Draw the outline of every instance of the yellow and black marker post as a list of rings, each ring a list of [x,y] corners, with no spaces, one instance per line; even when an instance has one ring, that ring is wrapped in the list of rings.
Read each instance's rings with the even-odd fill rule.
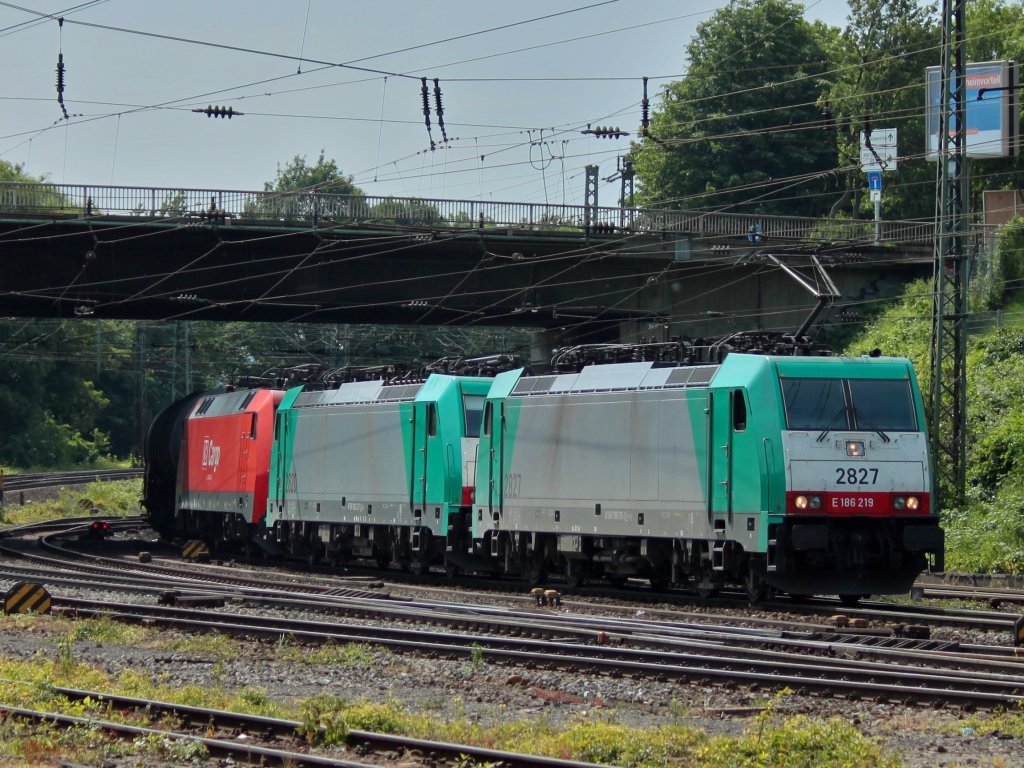
[[[183,559],[199,562],[204,562],[208,560],[210,553],[206,543],[201,540],[190,540],[183,546],[182,555]]]
[[[42,584],[31,582],[18,582],[5,594],[4,609],[6,614],[25,613],[49,613],[51,608],[51,596]]]

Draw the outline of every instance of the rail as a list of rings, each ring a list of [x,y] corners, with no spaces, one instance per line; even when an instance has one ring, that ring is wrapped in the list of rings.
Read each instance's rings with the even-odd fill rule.
[[[142,476],[143,469],[113,469],[111,470],[81,470],[61,472],[28,473],[24,474],[6,474],[0,473],[0,491],[18,491],[68,485],[79,485],[86,484],[96,481],[108,481],[134,479]]]
[[[424,229],[515,229],[546,233],[605,233],[694,234],[747,238],[756,243],[765,240],[826,241],[874,241],[874,221],[687,210],[599,207],[476,200],[457,200],[336,194],[316,191],[280,192],[154,187],[136,187],[16,182],[0,182],[0,217],[24,215],[64,218],[89,218],[126,217],[144,222],[208,222],[299,227],[396,225]],[[933,221],[881,221],[881,241],[928,244],[934,237]]]

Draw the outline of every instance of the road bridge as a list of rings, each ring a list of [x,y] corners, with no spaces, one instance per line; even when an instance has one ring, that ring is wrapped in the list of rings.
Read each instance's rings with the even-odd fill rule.
[[[772,264],[777,257],[800,269],[816,258],[829,270],[843,297],[838,306],[892,295],[909,279],[932,273],[932,222],[883,222],[877,244],[874,222],[696,211],[337,195],[306,191],[292,193],[0,182],[0,315],[17,316],[523,326],[597,340],[674,335],[701,336],[748,328],[793,329],[816,303],[808,291]]]

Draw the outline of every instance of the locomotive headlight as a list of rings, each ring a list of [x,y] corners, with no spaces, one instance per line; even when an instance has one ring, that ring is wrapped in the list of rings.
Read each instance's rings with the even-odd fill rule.
[[[865,449],[864,442],[860,440],[846,440],[846,451],[849,457],[863,457],[865,454]]]
[[[808,496],[800,495],[795,498],[794,502],[796,509],[804,509],[808,508],[809,504]]]
[[[911,496],[906,498],[906,508],[909,510],[918,510],[920,502],[917,496]]]
[[[904,510],[907,506],[907,498],[900,496],[894,497],[893,504],[894,508],[898,511]]]
[[[813,495],[809,497],[809,504],[811,509],[819,509],[822,505],[822,500],[821,496]]]
[[[797,509],[819,509],[822,504],[822,498],[818,495],[800,495],[794,498],[794,504]]]

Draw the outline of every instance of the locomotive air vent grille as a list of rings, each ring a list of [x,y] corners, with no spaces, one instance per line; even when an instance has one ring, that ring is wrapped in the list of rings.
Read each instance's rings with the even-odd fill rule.
[[[665,387],[691,387],[704,386],[708,385],[720,366],[695,366],[672,369],[665,383]]]
[[[415,384],[401,385],[383,386],[377,397],[377,401],[388,401],[392,402],[413,400],[422,387],[422,382]]]
[[[322,401],[326,392],[322,391],[315,391],[311,392],[304,392],[297,396],[294,402],[294,407],[310,407],[322,404]]]
[[[550,390],[552,383],[559,377],[555,376],[536,376],[538,377],[521,378],[517,383],[511,394],[516,395],[545,394]]]

